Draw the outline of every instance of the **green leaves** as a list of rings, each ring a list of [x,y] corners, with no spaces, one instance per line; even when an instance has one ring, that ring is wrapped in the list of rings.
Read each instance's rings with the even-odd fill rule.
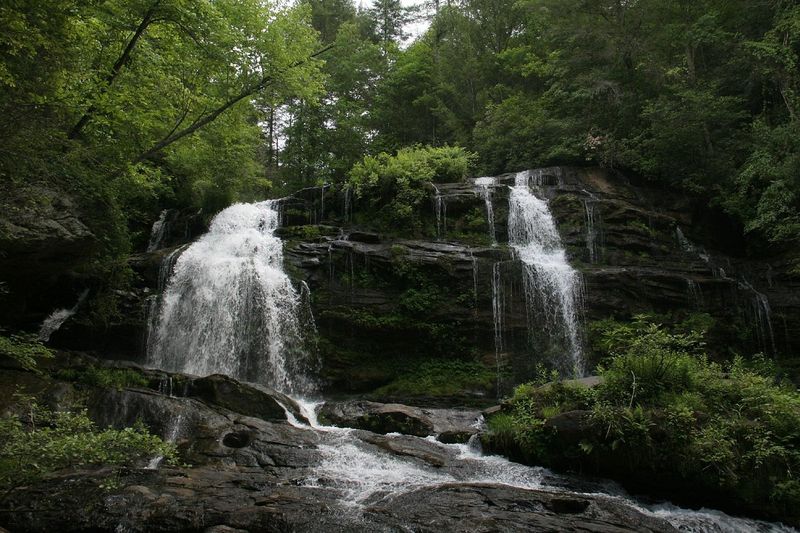
[[[32,336],[13,334],[8,336],[0,335],[0,354],[9,357],[18,363],[23,368],[30,371],[36,371],[37,359],[48,358],[53,358],[53,352]]]
[[[85,410],[75,411],[52,411],[33,402],[23,407],[26,413],[25,424],[17,417],[0,417],[0,488],[8,490],[35,482],[49,473],[66,468],[91,465],[134,466],[139,462],[157,456],[164,456],[167,463],[174,463],[178,457],[174,444],[164,442],[159,437],[152,435],[140,421],[133,426],[119,430],[111,429],[99,430],[88,417]]]

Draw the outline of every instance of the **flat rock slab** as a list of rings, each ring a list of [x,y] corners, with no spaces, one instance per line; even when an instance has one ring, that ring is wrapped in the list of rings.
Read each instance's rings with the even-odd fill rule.
[[[365,401],[349,401],[345,402],[327,402],[319,411],[320,420],[336,426],[360,429],[382,434],[397,433],[422,437],[435,436],[443,443],[465,443],[478,432],[476,423],[481,413],[477,410],[431,409],[418,408],[399,404],[387,404]]]
[[[120,487],[109,491],[100,486],[110,471],[96,471],[54,477],[50,481],[17,493],[7,502],[19,512],[4,514],[0,519],[2,525],[16,532],[126,531],[132,533],[155,531],[195,531],[207,533],[308,531],[313,532],[365,531],[466,532],[511,531],[578,531],[612,533],[635,531],[672,533],[678,531],[664,520],[646,515],[611,499],[594,496],[579,496],[489,484],[442,484],[387,496],[374,505],[358,506],[340,503],[336,490],[279,481],[262,468],[222,470],[205,468],[130,471],[118,478]]]

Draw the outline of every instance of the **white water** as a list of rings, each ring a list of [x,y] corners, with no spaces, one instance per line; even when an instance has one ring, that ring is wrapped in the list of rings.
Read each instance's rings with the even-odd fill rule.
[[[578,272],[569,265],[560,237],[546,201],[539,198],[531,192],[530,182],[538,183],[542,178],[538,174],[525,171],[516,174],[509,201],[509,243],[523,264],[525,293],[528,311],[529,332],[534,333],[543,327],[559,354],[553,362],[564,375],[582,375],[584,371],[579,322],[580,278]]]
[[[502,262],[497,262],[492,265],[492,304],[494,335],[495,358],[496,370],[496,385],[498,397],[501,393],[501,354],[503,350],[503,316],[505,304],[502,286],[502,278],[501,274]]]
[[[436,220],[436,231],[438,239],[442,239],[446,233],[446,227],[447,221],[446,216],[446,203],[439,189],[435,184],[431,184],[433,187],[435,192],[434,201],[434,208]]]
[[[82,292],[74,306],[68,309],[59,309],[55,310],[45,319],[40,327],[37,337],[40,342],[47,342],[50,338],[69,318],[75,314],[88,294],[88,288]]]
[[[182,432],[184,424],[184,413],[179,412],[177,413],[173,413],[168,422],[166,427],[167,431],[163,438],[164,442],[175,443]],[[151,459],[145,467],[147,469],[156,469],[160,466],[164,459],[164,456],[159,455]]]
[[[603,245],[602,233],[597,229],[601,224],[600,213],[595,211],[594,201],[586,199],[584,203],[586,215],[586,242],[590,263],[594,264],[598,262]]]
[[[273,234],[278,217],[272,203],[265,202],[251,205],[235,205],[220,213],[213,222],[210,232],[188,248],[177,261],[165,289],[164,299],[152,344],[151,362],[156,366],[196,373],[221,372],[238,378],[254,356],[260,355],[259,376],[279,390],[299,396],[308,391],[309,374],[307,368],[294,364],[289,348],[302,346],[305,328],[314,325],[312,316],[304,326],[301,320],[301,298],[282,270],[282,244]],[[515,464],[499,457],[486,457],[469,445],[445,445],[428,438],[426,444],[445,453],[449,459],[445,468],[435,468],[421,461],[390,453],[360,439],[357,431],[321,425],[316,416],[317,404],[299,399],[298,404],[310,425],[303,424],[287,411],[287,417],[294,426],[316,431],[320,437],[321,462],[302,483],[307,486],[336,490],[345,509],[358,512],[375,499],[447,483],[496,483],[528,489],[534,488],[558,492],[570,491],[548,481],[561,479],[544,469]],[[735,519],[717,512],[699,513],[671,507],[645,508],[611,490],[593,495],[622,500],[625,504],[662,517],[685,530],[693,531],[758,530],[757,522]],[[183,426],[183,417],[179,412],[168,429],[167,440],[177,440]],[[496,305],[502,307],[499,279],[493,282]],[[495,265],[492,276],[499,278],[499,265]],[[414,437],[392,435],[387,438],[418,439]],[[267,328],[254,329],[252,321]]]
[[[280,220],[273,201],[252,204],[236,204],[220,212],[212,222],[209,232],[187,248],[179,257],[163,294],[156,325],[148,344],[148,362],[154,367],[197,375],[224,374],[243,380],[263,383],[289,393],[309,393],[312,387],[307,366],[310,360],[304,347],[303,328],[300,318],[301,298],[283,269],[282,241],[273,234]]]
[[[443,444],[430,437],[424,438],[396,435],[395,438],[423,440],[449,457],[446,467],[438,468],[389,453],[359,439],[355,430],[319,424],[315,411],[322,403],[297,400],[302,412],[311,425],[302,424],[287,410],[287,415],[291,424],[297,427],[319,431],[323,439],[317,447],[323,457],[313,476],[304,480],[304,486],[338,490],[341,495],[341,502],[345,511],[359,513],[376,500],[421,489],[454,483],[475,484],[498,484],[517,488],[596,497],[611,500],[642,512],[665,520],[681,531],[702,533],[751,532],[793,532],[792,528],[770,523],[733,517],[719,511],[704,509],[697,511],[685,509],[669,504],[645,505],[632,500],[616,485],[608,483],[594,491],[576,492],[559,484],[560,477],[544,468],[527,466],[511,462],[501,456],[487,456],[481,452],[479,444]]]
[[[489,228],[489,235],[493,246],[497,245],[496,236],[494,215],[492,197],[492,188],[496,183],[496,179],[492,177],[482,177],[474,179],[478,194],[483,198],[485,205],[487,216],[487,221]]]

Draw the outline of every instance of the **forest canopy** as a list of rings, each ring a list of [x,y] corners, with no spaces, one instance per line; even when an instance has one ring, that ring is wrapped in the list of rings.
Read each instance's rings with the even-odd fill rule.
[[[368,7],[358,7],[349,0],[302,0],[296,3],[222,0],[14,0],[0,8],[0,174],[10,199],[32,184],[44,182],[81,198],[112,256],[141,242],[160,208],[202,206],[208,215],[237,199],[256,199],[318,183],[344,184],[359,161],[416,146],[457,146],[477,155],[476,173],[491,174],[551,164],[600,165],[688,193],[699,206],[709,206],[737,220],[754,249],[791,249],[800,236],[800,131],[798,127],[800,6],[786,1],[540,0],[463,0],[407,9],[397,0],[376,0]],[[410,20],[427,21],[427,31],[411,40],[405,31]]]

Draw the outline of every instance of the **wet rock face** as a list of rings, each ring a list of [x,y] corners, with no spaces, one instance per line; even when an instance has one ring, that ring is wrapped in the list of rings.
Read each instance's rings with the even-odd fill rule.
[[[31,187],[13,197],[5,197],[0,204],[0,323],[24,328],[40,321],[56,307],[72,307],[76,298],[78,282],[73,273],[74,269],[86,261],[97,247],[97,239],[81,219],[81,214],[75,202],[67,195],[41,187]],[[6,191],[0,190],[0,194],[5,195]]]
[[[426,488],[379,490],[363,501],[355,502],[345,496],[353,481],[341,480],[324,467],[327,452],[322,448],[334,445],[340,434],[293,426],[285,422],[246,416],[206,400],[171,396],[150,389],[95,389],[89,400],[89,413],[98,424],[123,427],[140,418],[153,431],[174,440],[187,467],[135,468],[116,472],[102,468],[57,473],[41,483],[14,491],[4,503],[15,512],[0,514],[0,526],[16,532],[61,531],[187,531],[220,532],[241,531],[434,531],[549,531],[556,530],[615,531],[674,531],[666,522],[646,516],[621,503],[599,497],[470,482],[431,483]],[[381,435],[366,431],[349,432],[352,443],[367,453],[381,455],[459,480],[473,475],[470,463],[460,460],[453,449],[413,436]],[[573,490],[597,490],[593,487],[576,485]],[[175,381],[190,379],[173,375]]]
[[[322,488],[293,485],[292,481],[259,468],[225,470],[200,467],[190,470],[166,468],[159,471],[133,471],[121,474],[118,481],[122,486],[109,492],[99,487],[106,479],[103,472],[88,472],[82,475],[56,476],[49,485],[43,484],[11,498],[13,503],[26,505],[30,511],[0,518],[12,531],[119,531],[196,531],[215,533],[238,531],[259,532],[300,531],[366,531],[386,532],[402,530],[425,531],[557,531],[618,532],[673,532],[678,531],[662,520],[644,515],[610,500],[591,496],[573,497],[548,492],[493,485],[452,484],[412,491],[383,499],[378,503],[360,509],[343,507],[336,500],[332,491]]]
[[[310,284],[315,315],[321,335],[326,383],[330,391],[369,392],[396,379],[391,365],[414,368],[420,359],[447,359],[465,353],[491,367],[501,366],[507,379],[498,381],[502,392],[532,376],[535,361],[547,361],[549,354],[529,338],[521,269],[507,245],[508,187],[514,183],[514,174],[499,176],[490,187],[498,245],[479,242],[478,233],[462,232],[475,212],[485,217],[485,200],[472,184],[438,184],[431,194],[431,212],[421,213],[431,234],[416,241],[357,230],[338,216],[339,199],[331,188],[326,190],[324,217],[321,213],[319,189],[291,199],[290,210],[308,216],[285,218],[286,260],[294,276]],[[741,352],[794,353],[800,333],[800,281],[786,261],[776,257],[765,261],[743,259],[744,246],[734,223],[709,209],[697,209],[686,196],[631,183],[625,176],[597,169],[555,167],[539,172],[537,193],[548,201],[572,265],[580,271],[583,282],[583,304],[587,321],[614,316],[624,318],[641,312],[676,313],[681,317],[693,312],[709,313],[718,325],[710,334],[709,345],[739,343]],[[311,239],[302,236],[309,222],[323,220],[327,225]],[[493,297],[498,293],[503,301],[500,321],[493,311]],[[436,198],[444,204],[437,225]],[[496,326],[500,328],[501,348],[496,350]],[[485,395],[492,398],[496,391],[486,390]],[[331,228],[342,223],[340,232]]]
[[[372,393],[371,399],[383,401],[485,404],[536,374],[536,364],[558,357],[529,336],[522,268],[507,244],[508,198],[514,175],[498,176],[488,188],[492,199],[496,244],[491,243],[484,196],[472,183],[440,184],[431,189],[431,207],[420,214],[424,229],[415,239],[382,233],[358,216],[358,206],[331,187],[304,189],[281,203],[283,226],[277,231],[285,243],[285,264],[293,278],[310,286],[311,306],[320,336],[323,392]],[[679,313],[704,312],[716,318],[718,327],[711,331],[709,345],[739,342],[741,352],[794,353],[800,336],[800,278],[791,273],[791,263],[778,257],[763,261],[741,259],[742,243],[730,236],[738,233],[724,218],[695,208],[686,197],[634,184],[620,175],[596,169],[554,167],[540,172],[538,194],[546,197],[572,265],[582,273],[584,315],[587,322],[612,316],[624,318],[640,312]],[[180,241],[165,239],[157,251],[132,255],[130,262],[141,282],[120,296],[123,312],[110,323],[99,325],[80,312],[51,337],[54,345],[81,350],[97,350],[107,357],[143,361],[150,305],[164,279],[163,263]],[[472,362],[493,374],[500,368],[499,378],[461,384],[456,395],[439,384],[419,393],[390,386],[431,361]],[[430,377],[423,372],[408,379],[423,382]],[[436,198],[443,206],[437,223]],[[189,225],[176,219],[175,228]]]
[[[399,433],[421,437],[434,436],[442,443],[465,443],[478,432],[477,423],[480,412],[471,410],[420,408],[397,404],[384,404],[366,401],[348,401],[346,402],[326,402],[320,409],[318,414],[320,421],[334,426],[366,430],[381,434]]]

